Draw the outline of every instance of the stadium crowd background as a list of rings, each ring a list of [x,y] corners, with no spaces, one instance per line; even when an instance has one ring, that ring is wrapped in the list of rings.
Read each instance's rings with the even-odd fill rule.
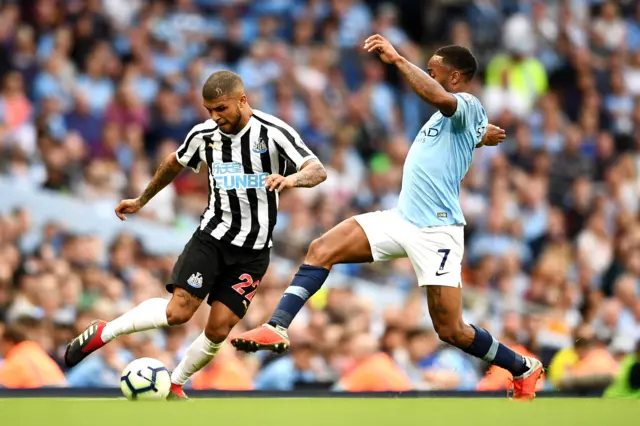
[[[543,385],[547,389],[566,389],[615,375],[622,357],[635,352],[640,332],[640,2],[449,0],[441,2],[332,0],[102,0],[0,0],[0,180],[16,188],[44,190],[99,206],[109,214],[122,197],[136,197],[148,182],[159,160],[176,148],[193,124],[208,118],[200,103],[200,86],[211,72],[228,68],[241,74],[252,106],[289,122],[327,166],[329,179],[316,189],[282,193],[272,265],[239,331],[263,322],[274,308],[311,239],[352,214],[395,206],[403,161],[412,139],[433,110],[421,101],[393,70],[360,49],[363,38],[375,31],[387,37],[410,60],[423,66],[437,45],[456,43],[472,48],[481,66],[474,87],[492,122],[508,130],[508,140],[499,147],[478,149],[460,195],[468,223],[463,281],[466,319],[481,324],[519,351],[529,351],[551,365]],[[314,386],[351,390],[406,389],[498,389],[506,387],[509,375],[476,363],[461,352],[440,345],[430,326],[425,299],[407,259],[384,264],[340,266],[326,290],[318,294],[291,329],[293,352],[285,357],[239,354],[229,345],[190,384],[199,389],[289,389]],[[126,222],[119,237],[108,242],[91,233],[74,231],[74,223],[51,222],[34,230],[33,210],[0,208],[0,331],[1,385],[40,383],[24,371],[43,348],[60,366],[65,343],[95,317],[110,319],[148,297],[166,296],[163,285],[182,246],[169,253],[156,254],[130,232],[136,222]],[[115,386],[128,359],[143,356],[159,357],[172,369],[191,340],[202,330],[207,312],[204,308],[188,326],[120,338],[65,375],[67,386]],[[184,173],[142,210],[141,215],[187,234],[193,231],[207,200],[206,173]],[[105,215],[93,219],[99,228]]]

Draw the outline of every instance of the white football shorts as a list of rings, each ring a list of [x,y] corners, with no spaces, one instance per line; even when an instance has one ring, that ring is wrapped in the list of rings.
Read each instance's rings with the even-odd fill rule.
[[[456,287],[461,286],[461,272],[464,249],[464,229],[462,225],[452,225],[420,228],[402,218],[396,209],[379,211],[358,215],[354,217],[363,229],[369,241],[374,261],[385,261],[398,258],[408,257],[412,263],[420,286],[436,285]]]

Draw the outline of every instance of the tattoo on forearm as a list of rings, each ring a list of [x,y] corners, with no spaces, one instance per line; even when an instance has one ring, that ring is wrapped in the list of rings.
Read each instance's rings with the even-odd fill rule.
[[[175,156],[171,156],[164,160],[158,168],[151,181],[147,186],[143,193],[139,198],[143,206],[160,191],[175,179],[184,168],[175,160]]]
[[[313,187],[324,181],[326,178],[326,172],[323,166],[319,163],[313,163],[294,175],[295,179],[295,187]]]

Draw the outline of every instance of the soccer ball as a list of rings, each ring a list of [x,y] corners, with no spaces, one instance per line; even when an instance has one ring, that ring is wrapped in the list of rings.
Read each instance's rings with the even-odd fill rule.
[[[150,358],[142,358],[132,361],[122,372],[120,384],[122,392],[127,399],[132,400],[159,400],[166,399],[170,391],[171,383],[170,373],[163,363],[156,359]]]

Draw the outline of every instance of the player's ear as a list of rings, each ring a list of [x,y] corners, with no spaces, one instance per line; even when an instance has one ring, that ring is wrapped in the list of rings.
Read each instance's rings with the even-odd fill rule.
[[[239,105],[242,107],[246,105],[247,103],[247,99],[246,94],[243,93],[240,97],[239,100]]]
[[[457,84],[461,81],[462,77],[462,75],[459,70],[454,70],[451,75],[451,83],[455,85],[456,84]]]

